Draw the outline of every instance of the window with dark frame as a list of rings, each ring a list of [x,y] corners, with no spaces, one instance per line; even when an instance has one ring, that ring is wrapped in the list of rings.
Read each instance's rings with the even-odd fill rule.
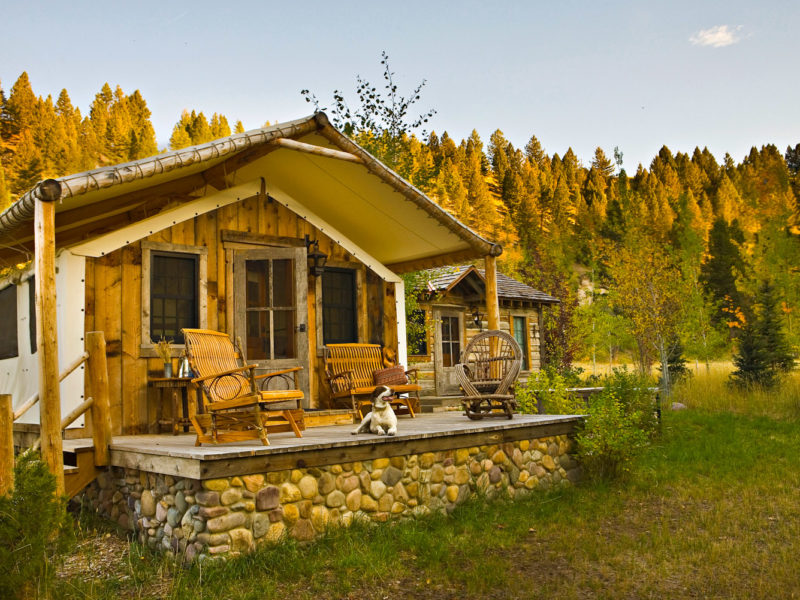
[[[29,315],[29,330],[31,354],[35,354],[37,351],[37,340],[36,317],[36,305],[35,298],[36,294],[35,285],[35,276],[28,280]]]
[[[354,270],[327,268],[322,276],[323,341],[324,344],[337,343],[358,343],[357,311],[356,302],[356,274]]]
[[[176,344],[184,344],[184,338],[181,332],[181,328],[197,328],[199,320],[198,283],[198,272],[199,256],[194,254],[179,253],[153,252],[151,256],[150,307],[150,334],[152,342],[156,342],[163,338],[171,341]]]
[[[451,367],[456,365],[460,359],[460,335],[459,318],[455,316],[441,316],[442,361],[443,367]]]
[[[11,285],[0,291],[0,314],[6,323],[0,330],[0,359],[14,358],[18,356],[18,330],[17,307],[17,286]]]

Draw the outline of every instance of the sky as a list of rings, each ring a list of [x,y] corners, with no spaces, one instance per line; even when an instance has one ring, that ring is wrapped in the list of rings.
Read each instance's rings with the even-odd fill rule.
[[[314,111],[299,92],[309,88],[329,107],[334,89],[342,90],[354,105],[357,74],[375,84],[382,84],[381,51],[387,51],[401,93],[408,93],[424,79],[426,83],[416,112],[438,111],[429,126],[439,134],[446,130],[457,142],[476,129],[485,144],[497,128],[518,148],[535,135],[548,153],[563,153],[570,147],[587,166],[599,145],[610,158],[618,146],[628,173],[650,162],[663,144],[675,152],[707,147],[721,161],[727,151],[738,162],[755,146],[772,143],[782,152],[800,142],[800,79],[797,67],[797,37],[800,30],[800,2],[775,0],[749,1],[549,1],[443,2],[439,0],[391,2],[219,1],[51,2],[0,0],[0,87],[8,93],[18,75],[27,70],[36,95],[56,97],[63,87],[84,115],[105,81],[130,93],[139,88],[151,111],[159,146],[164,148],[183,109],[224,114],[232,124],[241,119],[246,129],[302,117]]]

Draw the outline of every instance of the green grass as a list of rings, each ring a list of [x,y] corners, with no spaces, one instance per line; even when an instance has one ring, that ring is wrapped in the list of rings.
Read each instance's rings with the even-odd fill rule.
[[[451,514],[378,526],[356,524],[348,530],[335,530],[317,543],[303,546],[290,542],[223,564],[184,568],[135,546],[110,575],[90,578],[77,574],[56,586],[54,598],[163,598],[190,599],[259,598],[448,598],[455,597],[500,598],[533,597],[673,598],[694,597],[729,598],[800,597],[800,438],[793,390],[736,399],[716,383],[697,377],[681,390],[689,411],[665,412],[661,434],[637,460],[631,476],[625,482],[594,483],[513,502],[470,502]],[[704,395],[714,389],[720,397]]]

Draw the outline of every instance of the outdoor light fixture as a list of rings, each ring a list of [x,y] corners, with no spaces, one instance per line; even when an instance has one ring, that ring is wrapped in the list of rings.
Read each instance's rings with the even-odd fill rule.
[[[482,332],[482,316],[480,312],[478,307],[476,306],[473,311],[472,315],[474,324]]]
[[[307,249],[307,254],[309,269],[311,275],[317,277],[323,274],[328,256],[319,250],[318,240],[310,240],[308,234],[305,234],[305,242]]]

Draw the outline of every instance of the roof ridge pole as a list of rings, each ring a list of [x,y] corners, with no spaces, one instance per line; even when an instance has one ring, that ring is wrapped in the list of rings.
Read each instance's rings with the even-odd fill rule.
[[[39,380],[41,447],[42,456],[56,480],[56,494],[61,497],[65,492],[63,449],[61,434],[61,413],[58,357],[55,246],[55,201],[61,197],[61,184],[53,178],[39,183],[34,209],[36,313]]]

